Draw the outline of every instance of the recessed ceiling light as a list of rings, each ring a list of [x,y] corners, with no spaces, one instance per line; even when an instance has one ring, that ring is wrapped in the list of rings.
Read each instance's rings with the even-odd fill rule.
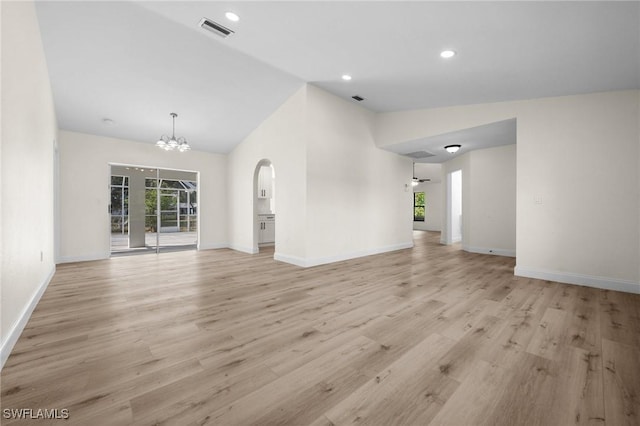
[[[225,15],[225,17],[229,20],[233,22],[238,22],[240,18],[239,17],[236,13],[232,12],[226,12]]]
[[[352,79],[351,75],[345,74],[341,76],[341,78],[346,81],[348,81],[352,80]]]
[[[446,59],[451,58],[456,55],[456,52],[452,50],[445,50],[440,53],[440,55],[441,57]]]

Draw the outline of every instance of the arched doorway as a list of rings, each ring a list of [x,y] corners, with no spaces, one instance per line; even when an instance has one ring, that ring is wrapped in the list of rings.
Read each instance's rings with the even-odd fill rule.
[[[270,160],[266,159],[262,159],[257,164],[254,171],[253,186],[254,190],[253,203],[253,246],[254,252],[258,253],[261,247],[265,248],[267,247],[275,249],[276,239],[275,224],[276,226],[275,193],[275,170]]]

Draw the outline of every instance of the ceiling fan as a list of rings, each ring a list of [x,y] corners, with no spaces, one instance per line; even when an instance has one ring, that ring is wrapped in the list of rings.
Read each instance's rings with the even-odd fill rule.
[[[413,171],[412,186],[417,186],[419,183],[428,182],[432,180],[428,178],[424,179],[419,179],[416,177],[415,176],[415,163],[413,163]]]

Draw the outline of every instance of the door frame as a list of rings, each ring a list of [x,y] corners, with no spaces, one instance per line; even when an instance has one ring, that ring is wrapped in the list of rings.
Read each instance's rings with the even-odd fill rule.
[[[127,163],[109,162],[107,165],[107,187],[109,192],[108,201],[108,205],[110,205],[111,197],[111,183],[112,167],[131,167],[145,169],[156,169],[156,179],[157,179],[161,170],[183,172],[196,174],[196,179],[198,195],[197,194],[198,203],[196,223],[197,228],[196,235],[196,250],[201,250],[201,203],[200,201],[202,196],[201,189],[201,180],[200,171],[175,168],[169,167],[144,165]],[[108,219],[107,224],[108,239],[107,240],[109,257],[113,256],[111,248],[111,211],[107,208]],[[156,254],[159,254],[159,232],[157,232]],[[157,222],[160,218],[160,215],[158,211],[158,217]]]
[[[259,253],[259,236],[258,215],[257,208],[259,177],[260,168],[264,166],[271,167],[275,175],[275,168],[271,160],[264,158],[259,160],[254,168],[253,179],[252,183],[253,191],[252,225],[253,233],[252,253],[255,254]],[[277,236],[274,240],[274,248],[277,243]],[[276,217],[276,225],[277,223],[277,215]],[[276,234],[277,232],[277,225],[276,227]]]

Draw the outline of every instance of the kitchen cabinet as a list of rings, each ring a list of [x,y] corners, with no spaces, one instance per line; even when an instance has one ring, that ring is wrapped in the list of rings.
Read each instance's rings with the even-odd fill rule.
[[[268,166],[262,166],[260,169],[258,179],[258,198],[262,198],[267,199],[272,198],[273,190],[272,168]]]
[[[258,215],[259,234],[258,243],[260,244],[275,243],[275,215]]]

